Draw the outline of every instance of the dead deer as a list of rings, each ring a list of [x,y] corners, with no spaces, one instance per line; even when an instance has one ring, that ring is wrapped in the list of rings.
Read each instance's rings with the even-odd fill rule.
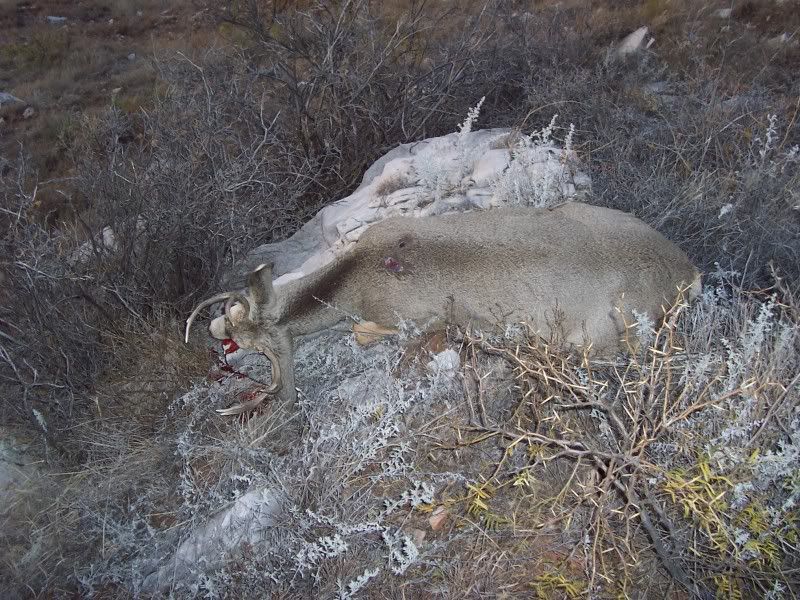
[[[524,322],[543,337],[556,338],[566,345],[590,347],[593,353],[605,354],[618,351],[635,310],[657,322],[682,288],[693,298],[700,291],[700,275],[681,249],[643,222],[627,213],[581,203],[566,203],[552,209],[511,208],[419,218],[393,217],[372,225],[352,248],[312,273],[273,288],[271,264],[262,265],[249,275],[246,293],[226,292],[198,304],[187,321],[186,336],[201,310],[224,300],[226,312],[209,327],[214,338],[232,338],[240,347],[264,353],[273,365],[273,384],[261,397],[275,393],[288,400],[296,399],[293,362],[293,339],[328,328],[350,315],[385,326],[393,326],[405,318],[426,329],[447,323],[482,328]],[[233,407],[220,412],[233,415],[253,407]]]

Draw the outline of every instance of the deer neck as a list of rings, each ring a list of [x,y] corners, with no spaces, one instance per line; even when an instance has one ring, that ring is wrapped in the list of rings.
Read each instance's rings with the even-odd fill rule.
[[[351,280],[354,272],[356,257],[349,255],[340,258],[310,274],[298,279],[287,282],[279,293],[279,325],[284,325],[293,336],[310,334],[333,326],[350,316],[352,311],[360,310],[357,283]]]

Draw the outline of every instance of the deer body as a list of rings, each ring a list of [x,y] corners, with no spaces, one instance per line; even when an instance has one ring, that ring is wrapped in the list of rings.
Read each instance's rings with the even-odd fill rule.
[[[250,276],[248,298],[240,305],[229,304],[225,316],[211,325],[214,337],[231,337],[242,347],[260,350],[267,346],[275,353],[283,380],[283,396],[294,398],[292,344],[294,337],[327,329],[350,315],[388,327],[405,318],[426,329],[447,323],[484,328],[502,327],[505,323],[526,322],[543,337],[556,337],[565,344],[577,346],[591,342],[595,352],[605,353],[619,350],[625,321],[633,321],[632,311],[648,314],[655,322],[663,315],[662,307],[674,301],[680,286],[691,286],[690,297],[698,293],[701,278],[683,251],[637,218],[620,211],[578,203],[567,203],[552,209],[515,208],[418,218],[393,217],[372,225],[351,250],[309,275],[287,282],[276,290],[272,285],[271,268],[263,265]]]

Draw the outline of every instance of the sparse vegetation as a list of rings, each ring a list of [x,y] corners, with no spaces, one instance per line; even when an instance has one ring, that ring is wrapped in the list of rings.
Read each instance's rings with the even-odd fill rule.
[[[791,2],[573,2],[405,3],[333,2],[135,3],[91,1],[82,3],[46,2],[0,9],[0,22],[10,34],[0,53],[1,88],[25,101],[0,107],[0,413],[5,426],[40,438],[43,467],[0,513],[0,587],[8,597],[127,596],[154,594],[159,569],[176,569],[158,583],[178,597],[372,597],[646,597],[795,598],[799,595],[800,330],[800,91],[796,74],[800,13]],[[179,324],[193,302],[211,292],[253,246],[289,236],[320,208],[354,190],[368,164],[398,144],[458,130],[468,110],[485,97],[480,115],[468,118],[471,128],[516,127],[507,145],[516,149],[532,131],[546,131],[576,154],[593,178],[590,202],[631,211],[677,242],[706,274],[704,294],[693,306],[678,299],[661,327],[642,319],[629,327],[630,352],[611,362],[556,351],[516,326],[497,338],[452,330],[447,340],[461,355],[462,371],[455,380],[425,372],[429,342],[412,335],[363,351],[333,332],[299,346],[300,412],[275,403],[248,419],[222,420],[212,410],[250,391],[248,379],[223,378],[203,345],[181,346]],[[234,509],[254,520],[238,546],[199,559],[190,548],[224,542],[204,535],[204,524]],[[608,60],[610,46],[641,25],[647,25],[655,43],[621,61]],[[500,183],[508,195],[536,193],[523,170]],[[48,10],[68,18],[66,26],[46,23]],[[189,566],[169,562],[177,555],[191,558]],[[252,513],[259,501],[273,512]]]

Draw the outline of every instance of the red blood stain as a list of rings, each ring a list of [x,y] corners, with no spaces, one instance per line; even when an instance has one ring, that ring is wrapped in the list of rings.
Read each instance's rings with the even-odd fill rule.
[[[401,263],[395,259],[391,257],[386,257],[384,260],[384,265],[387,270],[391,272],[398,273],[403,272],[403,267]]]

